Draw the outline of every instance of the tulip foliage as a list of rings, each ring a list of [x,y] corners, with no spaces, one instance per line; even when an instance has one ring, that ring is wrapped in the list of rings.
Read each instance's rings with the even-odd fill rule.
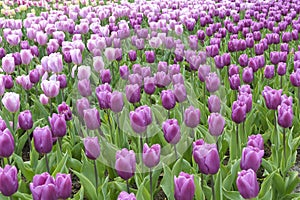
[[[260,1],[224,0],[92,0],[64,1],[6,0],[0,2],[1,11],[0,16],[0,199],[44,200],[69,199],[87,199],[148,200],[168,199],[172,200],[291,199],[300,199],[300,192],[296,187],[300,182],[298,170],[299,159],[297,155],[300,143],[300,46],[299,42],[300,20],[300,7],[297,0]]]

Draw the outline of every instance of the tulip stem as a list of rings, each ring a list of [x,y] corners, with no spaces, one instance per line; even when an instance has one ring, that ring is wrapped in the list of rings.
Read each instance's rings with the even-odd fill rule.
[[[204,175],[205,174],[201,173],[201,185],[202,191],[204,188]]]
[[[118,143],[119,141],[119,147],[122,147],[124,139],[123,137],[123,133],[121,136],[121,132],[119,119],[119,115],[120,114],[116,113],[116,117],[118,130],[119,139]],[[121,139],[122,137],[122,141]]]
[[[30,134],[28,130],[26,130],[26,134],[28,135],[28,140],[29,150],[29,154],[31,151],[31,145]]]
[[[153,194],[152,181],[152,171],[150,167],[150,175],[149,173],[150,177],[150,192],[151,200],[153,199]]]
[[[96,160],[94,160],[94,171],[95,175],[96,187],[96,192],[98,189],[98,176],[97,169]]]
[[[4,167],[4,158],[0,158],[1,166],[3,169]]]
[[[214,188],[214,184],[213,175],[211,175],[211,182],[212,194],[213,200],[216,200],[215,189]]]
[[[282,88],[283,80],[283,76],[280,76],[280,88]],[[298,97],[298,99],[299,99],[299,98]]]
[[[12,200],[13,200],[12,196],[9,196],[9,199]]]
[[[170,119],[170,110],[168,110],[168,119]]]
[[[274,110],[274,122],[275,134],[277,132],[277,128],[276,115],[276,110]]]
[[[238,135],[239,129],[238,128],[239,124],[236,124],[236,135],[237,149],[237,153],[238,151],[237,156],[239,155],[239,133]]]
[[[9,159],[9,157],[5,158],[7,159],[7,164],[10,165],[11,165],[11,163]]]
[[[52,114],[52,100],[53,99],[49,98],[50,108],[50,117]]]
[[[128,179],[126,181],[127,188],[127,192],[130,193],[130,189]]]
[[[50,170],[49,165],[47,154],[45,154],[45,160],[48,173],[50,174]]]
[[[178,160],[178,155],[177,151],[176,144],[174,144],[174,148],[176,160]]]
[[[298,87],[298,106],[300,109],[300,87]]]
[[[217,136],[215,136],[216,144],[218,152],[219,150],[219,146],[218,141],[219,137]]]
[[[286,161],[286,130],[287,129],[283,128],[283,144],[284,158],[284,164]]]

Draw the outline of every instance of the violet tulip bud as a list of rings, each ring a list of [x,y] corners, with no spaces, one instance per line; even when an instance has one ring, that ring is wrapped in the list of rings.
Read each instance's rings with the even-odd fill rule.
[[[248,136],[248,139],[247,146],[250,146],[259,148],[260,150],[264,150],[264,141],[261,134],[256,134],[258,135],[252,135]]]
[[[91,70],[90,66],[81,66],[79,67],[78,68],[78,72],[77,74],[78,80],[89,79],[91,75]]]
[[[94,130],[99,128],[101,123],[100,118],[100,116],[98,110],[96,108],[92,108],[90,109],[86,109],[83,111],[84,115],[84,121],[86,125],[89,130]]]
[[[45,94],[41,94],[39,98],[41,104],[45,105],[48,104],[49,99]]]
[[[34,144],[36,151],[41,154],[45,154],[51,152],[53,143],[52,142],[52,134],[50,128],[47,126],[41,128],[40,127],[36,127],[33,132]]]
[[[156,86],[155,78],[153,77],[145,77],[144,80],[144,89],[145,93],[151,95],[155,92]]]
[[[194,176],[183,172],[180,172],[178,178],[174,176],[174,183],[175,187],[174,190],[175,190],[174,194],[175,200],[193,200],[194,196],[195,190]]]
[[[111,92],[107,90],[102,90],[98,87],[97,89],[96,87],[96,94],[98,101],[100,109],[109,109],[111,106],[110,101],[111,103]]]
[[[0,153],[0,157],[8,158],[9,157],[13,154],[15,148],[15,144],[14,139],[11,133],[8,128],[7,128],[2,131],[0,129],[0,146],[1,144]]]
[[[135,111],[131,111],[130,114],[130,123],[133,130],[137,133],[142,133],[146,130],[147,126],[151,124],[152,122],[152,112],[150,108],[151,107],[145,106],[141,106],[137,108],[136,107]]]
[[[129,102],[134,104],[135,103],[139,102],[141,98],[141,93],[140,88],[138,84],[135,84],[131,85],[127,85],[125,89],[126,97]]]
[[[120,66],[119,70],[120,76],[123,80],[127,80],[130,73],[129,69],[127,65],[122,65],[124,66]]]
[[[293,119],[294,115],[293,114],[293,110],[292,106],[288,106],[287,104],[282,104],[278,106],[278,123],[281,127],[285,128],[289,128],[291,127],[293,123]]]
[[[211,113],[215,113],[213,112],[219,113],[221,109],[221,102],[218,96],[214,95],[211,95],[208,99],[208,108]]]
[[[280,62],[279,64],[278,62],[277,72],[279,76],[284,76],[286,73],[286,63],[282,62]]]
[[[296,87],[300,87],[300,69],[297,69],[295,73],[294,71],[291,75],[290,73],[290,81],[292,85]]]
[[[259,192],[259,184],[257,180],[257,176],[255,172],[251,169],[247,169],[249,170],[243,170],[240,172],[238,172],[238,176],[236,182],[237,187],[242,197],[246,199],[251,199],[257,197],[257,196]]]
[[[264,74],[265,78],[270,79],[272,79],[274,77],[275,73],[275,69],[274,65],[268,65],[265,67]]]
[[[240,166],[242,170],[252,169],[252,170],[256,172],[259,168],[261,164],[264,153],[264,150],[260,150],[259,148],[250,146],[246,146],[248,147],[243,148],[241,161],[240,162]]]
[[[58,113],[64,115],[66,121],[70,121],[72,118],[72,112],[69,106],[64,102],[62,104],[58,105]]]
[[[167,86],[171,83],[171,79],[169,74],[168,74],[163,71],[159,71],[161,72],[158,72],[154,75],[156,84],[158,88],[159,87],[162,88]]]
[[[187,95],[186,88],[184,85],[185,84],[179,84],[181,83],[174,85],[174,90],[173,92],[175,96],[176,101],[179,103],[180,103],[186,100],[187,99]]]
[[[153,51],[145,51],[146,61],[149,63],[154,63],[155,61],[155,52]]]
[[[270,59],[271,63],[275,65],[279,63],[280,61],[280,56],[279,52],[271,52],[270,55]]]
[[[11,196],[15,193],[17,192],[19,186],[18,181],[18,174],[17,170],[15,166],[6,165],[3,169],[0,166],[0,192],[5,196]]]
[[[77,111],[80,117],[83,118],[84,116],[84,110],[88,109],[89,107],[90,109],[90,104],[88,99],[84,97],[81,97],[83,98],[77,100],[76,105]]]
[[[230,87],[232,90],[238,90],[238,88],[240,85],[240,79],[239,74],[235,74],[229,77]]]
[[[209,73],[207,77],[206,75],[205,83],[206,81],[206,89],[211,93],[212,93],[218,90],[220,85],[220,80],[218,76],[214,71],[213,73]]]
[[[29,78],[30,82],[34,84],[38,83],[40,79],[40,75],[38,69],[35,69],[31,70],[29,74]]]
[[[232,66],[231,64],[228,70],[228,75],[229,77],[235,74],[239,74],[239,67],[236,65],[232,64]]]
[[[57,190],[55,185],[55,181],[54,179],[49,173],[45,172],[41,174],[39,174],[34,176],[33,179],[32,183],[30,183],[30,190],[32,194],[33,198],[33,200],[40,200],[44,199],[51,200],[57,200]]]
[[[115,92],[111,93],[110,102],[110,107],[113,112],[117,113],[121,112],[124,106],[123,95],[123,93],[122,92],[114,91]]]
[[[117,199],[118,200],[136,200],[136,198],[134,194],[135,193],[132,193],[128,194],[127,192],[123,191],[119,194],[119,195]]]
[[[88,158],[92,160],[96,160],[100,155],[100,145],[97,137],[91,137],[87,136],[89,137],[84,138],[84,141],[85,153]]]
[[[57,173],[56,175],[55,184],[57,196],[58,199],[66,199],[70,197],[71,197],[72,189],[72,183],[71,176],[72,175],[68,174]]]
[[[246,117],[246,113],[247,107],[245,103],[246,102],[240,101],[234,101],[232,105],[232,114],[231,116],[233,121],[238,124],[244,121],[245,121]]]
[[[248,64],[248,58],[247,54],[242,54],[241,56],[240,54],[239,60],[238,58],[239,63],[242,67],[246,67]]]
[[[18,111],[20,107],[20,95],[16,93],[12,92],[6,92],[3,97],[2,100],[2,102],[4,106],[9,112],[14,113]]]
[[[162,104],[165,109],[170,110],[175,107],[176,103],[176,101],[175,96],[172,90],[163,90],[161,93],[161,98]]]
[[[210,72],[211,69],[209,65],[203,65],[199,67],[198,70],[198,77],[201,82],[205,82],[206,77],[207,77]]]
[[[253,79],[254,79],[254,75],[253,70],[251,67],[245,67],[243,70],[242,78],[244,83],[248,84],[252,83]]]
[[[60,89],[63,89],[67,87],[67,78],[65,74],[60,74],[58,75],[57,76],[57,81],[59,81]]]
[[[262,94],[265,100],[266,105],[268,109],[275,110],[277,110],[277,108],[280,104],[281,103],[281,99],[282,89],[278,90],[272,89],[271,87],[267,86],[265,86],[263,91]]]
[[[136,61],[137,57],[137,55],[136,51],[132,50],[131,49],[128,53],[129,60],[132,62]]]
[[[175,119],[169,119],[164,122],[163,121],[162,127],[164,135],[165,138],[168,143],[173,144],[177,144],[181,138],[180,127],[177,120]]]
[[[90,96],[92,93],[90,84],[90,80],[88,79],[82,79],[84,80],[79,80],[78,83],[77,88],[81,96],[86,97]]]
[[[100,73],[100,77],[103,84],[106,83],[110,84],[112,77],[111,76],[110,69],[104,69],[106,70],[102,70]]]
[[[212,175],[217,173],[220,167],[220,162],[219,155],[216,144],[209,144],[205,143],[201,144],[201,143],[194,142],[193,147],[193,156],[195,161],[198,165],[200,172],[204,174],[210,174]]]
[[[122,150],[117,151],[116,156],[115,168],[118,174],[122,179],[127,180],[133,176],[136,170],[136,159],[134,151],[130,150],[129,152],[127,148],[123,148]]]
[[[20,53],[22,62],[22,64],[27,65],[29,65],[33,57],[32,53],[31,55],[31,50],[27,49],[22,49]]]
[[[50,123],[52,133],[54,137],[62,137],[66,134],[67,128],[65,117],[64,115],[60,114],[53,113],[51,118],[50,116],[49,119],[49,125]]]
[[[160,155],[161,147],[159,144],[155,144],[150,147],[149,147],[147,143],[145,143],[143,148],[143,152],[142,156],[143,158],[143,162],[147,167],[152,168],[159,164],[160,159]]]
[[[3,76],[3,80],[5,88],[6,89],[10,89],[14,86],[14,82],[12,76],[10,75],[5,75]]]
[[[14,72],[15,68],[15,61],[13,56],[10,55],[12,54],[10,54],[6,55],[6,56],[2,58],[2,67],[3,71],[7,73],[8,74],[12,74]]]
[[[184,121],[186,126],[192,128],[193,128],[197,127],[200,122],[200,110],[198,109],[196,109],[192,106],[191,106],[185,110],[184,115]]]
[[[41,84],[41,87],[45,95],[50,98],[53,98],[57,96],[59,92],[60,87],[60,83],[59,81],[49,80],[51,81],[45,80],[43,80]]]
[[[210,134],[214,136],[220,136],[222,133],[224,129],[225,123],[225,121],[221,114],[217,113],[211,113],[209,117],[208,118],[208,126]]]
[[[238,96],[238,101],[243,101],[246,105],[246,111],[247,113],[251,111],[252,107],[252,94],[244,93],[240,94]]]
[[[18,117],[18,123],[21,129],[26,130],[28,130],[32,128],[33,126],[32,114],[31,114],[30,110],[26,110],[22,112],[21,111]]]
[[[71,49],[70,52],[72,62],[76,65],[80,65],[82,62],[82,51],[81,53],[80,49]]]

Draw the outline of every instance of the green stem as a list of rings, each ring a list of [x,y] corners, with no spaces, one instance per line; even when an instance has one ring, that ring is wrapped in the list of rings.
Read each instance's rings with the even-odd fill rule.
[[[170,110],[168,110],[168,119],[170,119]]]
[[[53,99],[49,98],[50,108],[50,116],[52,116],[52,100]]]
[[[238,132],[239,132],[238,128],[239,124],[236,124],[236,138],[237,150],[238,154],[237,152],[237,158],[239,154],[239,136]]]
[[[153,188],[152,183],[152,171],[150,167],[150,192],[151,200],[153,199],[153,189],[152,186]]]
[[[96,186],[96,190],[98,190],[98,176],[97,169],[96,160],[94,160],[94,170],[95,176]]]
[[[201,173],[201,185],[202,191],[204,188],[204,175],[205,174]]]
[[[128,179],[126,181],[127,189],[128,195],[130,193],[130,189]]]
[[[47,154],[45,154],[45,160],[48,173],[50,174],[50,170],[49,165]]]
[[[176,144],[174,144],[174,148],[176,160],[178,160],[178,154],[176,146]]]
[[[215,189],[214,188],[214,184],[213,175],[211,175],[211,182],[212,194],[213,200],[216,200]]]
[[[286,157],[286,130],[287,129],[283,128],[283,144],[284,158],[284,162],[285,164],[287,160]]]
[[[31,151],[31,145],[30,134],[28,130],[26,130],[26,134],[28,135],[28,140],[29,150],[29,154]]]
[[[298,87],[298,108],[300,108],[300,87]]]

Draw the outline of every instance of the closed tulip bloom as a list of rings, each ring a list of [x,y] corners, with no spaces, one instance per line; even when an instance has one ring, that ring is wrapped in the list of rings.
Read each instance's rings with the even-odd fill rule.
[[[26,65],[30,64],[31,61],[33,57],[33,55],[32,55],[30,50],[26,49],[22,49],[20,53],[22,62],[22,64]]]
[[[233,76],[235,74],[239,74],[239,67],[236,65],[232,64],[232,66],[231,64],[228,70],[228,74],[229,76]]]
[[[241,56],[240,54],[239,60],[238,60],[240,65],[243,67],[246,67],[248,64],[248,58],[247,54],[242,54]]]
[[[88,158],[92,160],[96,160],[100,155],[100,145],[97,137],[88,137],[84,138],[84,141],[85,153]]]
[[[203,65],[199,67],[198,70],[198,77],[201,82],[205,82],[206,77],[207,77],[210,72],[211,69],[209,65]]]
[[[270,56],[271,63],[275,65],[279,63],[280,61],[280,56],[279,52],[272,52],[271,51]]]
[[[100,74],[101,81],[103,84],[106,83],[110,84],[112,78],[111,76],[110,69],[105,69],[101,71]]]
[[[211,45],[206,47],[206,52],[207,56],[212,57],[214,57],[219,54],[219,49],[217,45]]]
[[[175,190],[174,194],[175,200],[193,200],[194,196],[195,190],[194,176],[183,172],[180,172],[180,173],[177,179],[174,175],[174,183],[175,187],[174,190]]]
[[[65,74],[61,74],[57,75],[57,81],[59,81],[60,85],[60,89],[63,89],[67,87],[67,78]]]
[[[79,80],[78,83],[77,87],[79,92],[81,96],[86,97],[90,96],[92,93],[90,84],[90,80],[88,79],[82,79],[84,80]]]
[[[256,134],[258,135],[254,135],[248,136],[248,139],[247,146],[250,146],[258,148],[261,150],[264,150],[264,141],[261,135],[262,134]]]
[[[293,122],[294,115],[293,114],[293,110],[292,106],[288,106],[287,104],[282,104],[278,106],[278,123],[281,127],[286,128],[290,128],[292,126]]]
[[[45,199],[50,200],[57,200],[57,190],[55,185],[55,181],[54,179],[49,173],[45,172],[44,173],[35,175],[33,178],[32,184],[31,182],[30,185],[30,190],[32,194],[33,200],[41,200]]]
[[[131,111],[130,114],[130,123],[133,130],[137,133],[142,133],[146,130],[147,126],[151,124],[152,122],[152,112],[150,108],[151,107],[145,106],[141,106],[137,108],[136,107],[135,111]]]
[[[246,199],[256,198],[259,192],[259,182],[258,184],[256,173],[251,169],[247,169],[249,170],[243,170],[240,172],[238,172],[238,176],[236,182],[237,187],[242,197]]]
[[[210,92],[212,93],[218,90],[220,85],[220,80],[218,76],[214,71],[213,73],[209,73],[205,80],[206,84],[206,89]]]
[[[240,94],[238,96],[238,101],[243,101],[246,105],[246,111],[247,113],[251,111],[252,107],[252,94],[244,93]]]
[[[70,197],[71,197],[72,189],[72,183],[71,176],[70,174],[66,174],[58,173],[56,174],[55,185],[57,194],[57,198],[60,199],[66,199]]]
[[[18,183],[18,174],[17,170],[15,166],[6,165],[3,169],[0,166],[0,192],[5,196],[11,196],[15,193],[17,192],[19,184]]]
[[[42,46],[47,44],[47,40],[48,40],[47,34],[42,32],[43,31],[38,31],[36,34],[36,40],[38,44]]]
[[[251,94],[251,89],[250,85],[241,85],[239,88],[239,94],[241,94],[246,93]]]
[[[294,71],[291,75],[290,73],[290,81],[292,85],[296,87],[300,87],[300,69],[297,69],[295,73]]]
[[[99,128],[101,123],[100,118],[100,116],[98,110],[95,108],[89,108],[91,109],[86,109],[83,111],[84,115],[84,121],[86,125],[89,130],[94,130]]]
[[[45,105],[48,104],[49,99],[45,94],[41,94],[39,98],[41,104]]]
[[[173,144],[177,144],[181,138],[180,127],[177,120],[175,119],[169,119],[164,122],[163,121],[162,127],[164,135],[165,138],[168,143]]]
[[[239,74],[235,74],[229,77],[230,87],[232,90],[238,90],[238,88],[240,85],[240,79]]]
[[[29,78],[30,82],[34,84],[39,82],[40,78],[40,75],[38,69],[34,69],[30,71],[29,74]]]
[[[231,57],[230,53],[225,53],[221,56],[223,57],[223,61],[225,66],[229,66],[231,62]]]
[[[184,84],[184,79],[181,73],[179,73],[172,76],[172,82],[174,86],[177,84]]]
[[[0,129],[0,143],[1,147],[0,152],[0,157],[7,158],[11,156],[13,154],[15,147],[14,139],[11,133],[8,128],[5,128],[2,132]]]
[[[241,101],[234,101],[232,105],[232,114],[231,116],[233,121],[238,124],[244,121],[245,121],[246,117],[247,105],[246,106],[245,102]]]
[[[144,80],[144,90],[146,94],[152,95],[155,91],[156,87],[155,78],[153,77],[145,77]]]
[[[77,76],[79,80],[88,79],[89,79],[91,74],[91,70],[90,66],[82,66],[78,67],[78,72]]]
[[[60,87],[60,83],[59,81],[49,80],[51,81],[45,80],[43,80],[41,84],[41,87],[45,95],[50,98],[53,98],[57,96],[59,92]]]
[[[274,65],[268,65],[265,67],[264,74],[265,78],[270,79],[272,79],[274,77],[275,73],[275,69]]]
[[[128,194],[127,192],[123,191],[119,194],[119,195],[117,199],[118,200],[136,200],[136,198],[134,194],[135,193],[132,193]]]
[[[3,71],[7,73],[8,74],[12,74],[14,72],[15,68],[15,61],[13,56],[9,54],[7,55],[6,56],[2,58],[2,67]]]
[[[191,106],[185,110],[184,115],[184,121],[186,126],[192,128],[193,128],[197,127],[200,122],[200,110],[198,109],[196,109],[192,106]]]
[[[125,89],[126,96],[127,100],[131,103],[136,103],[140,101],[141,97],[141,93],[140,88],[138,84],[135,84],[131,85],[127,85]]]
[[[4,56],[5,58],[6,53],[5,49],[1,47],[0,50],[0,58],[1,60]]]
[[[20,107],[20,95],[16,93],[12,92],[6,92],[3,97],[2,100],[2,102],[5,108],[10,112],[14,113],[18,111]]]
[[[211,113],[219,113],[221,109],[221,102],[219,97],[215,95],[211,95],[208,99],[208,108]]]
[[[287,43],[282,43],[280,47],[280,51],[285,52],[289,52],[289,44]]]
[[[52,148],[52,134],[50,128],[47,126],[41,128],[40,127],[36,127],[33,132],[34,144],[36,151],[40,153],[41,154],[45,154],[51,152]]]
[[[242,78],[244,83],[248,84],[252,83],[252,82],[254,78],[253,69],[249,67],[247,67],[243,69],[243,71]]]
[[[169,110],[175,107],[176,103],[175,95],[174,94],[172,90],[163,90],[161,93],[161,98],[162,104],[165,109]]]
[[[211,113],[209,117],[208,118],[208,126],[210,134],[214,136],[220,136],[222,133],[224,129],[225,123],[225,121],[221,114],[217,113]]]
[[[131,49],[128,53],[129,60],[133,62],[136,61],[137,57],[136,51],[132,50]]]
[[[70,121],[72,118],[72,112],[69,106],[64,102],[61,103],[63,104],[58,105],[58,113],[64,115],[66,121]]]
[[[272,89],[271,87],[267,86],[265,86],[263,91],[262,94],[265,100],[266,105],[268,109],[275,110],[277,110],[277,108],[280,104],[281,103],[281,99],[282,89],[278,90]]]
[[[252,169],[252,170],[256,172],[259,168],[261,164],[264,153],[264,150],[260,150],[259,148],[250,146],[246,146],[248,147],[243,148],[241,161],[240,162],[240,166],[242,170]]]
[[[223,57],[219,55],[216,55],[214,58],[214,63],[215,61],[216,68],[221,69],[225,66],[224,64]]]
[[[216,144],[209,144],[205,143],[201,144],[194,143],[193,148],[193,156],[195,161],[198,165],[200,172],[204,174],[216,174],[218,171],[220,167],[220,163],[219,154],[217,149]]]
[[[81,97],[83,98],[77,100],[76,105],[77,111],[80,117],[83,118],[84,116],[84,110],[88,109],[89,107],[90,109],[90,104],[88,99],[84,97]]]
[[[117,151],[116,156],[116,158],[115,167],[118,174],[122,179],[127,180],[133,176],[136,170],[136,159],[134,151],[130,150],[129,152],[127,148],[123,148],[122,150]]]
[[[80,65],[82,62],[82,54],[80,50],[81,49],[71,49],[70,52],[72,62],[76,65]]]
[[[26,110],[21,112],[20,113],[18,117],[18,123],[21,129],[26,130],[28,130],[32,128],[33,126],[32,114],[31,114],[30,110]]]
[[[187,99],[187,95],[186,88],[184,85],[185,84],[179,84],[181,83],[174,85],[174,89],[173,92],[175,96],[176,101],[179,103],[180,103],[186,100]]]
[[[161,148],[159,144],[155,144],[150,147],[149,147],[147,143],[145,143],[143,148],[143,152],[142,156],[143,158],[143,162],[147,167],[152,168],[159,164],[160,158],[160,154]]]
[[[122,92],[114,91],[115,92],[111,93],[110,102],[110,107],[112,111],[116,113],[121,112],[124,106],[123,95],[123,93]]]
[[[158,72],[154,75],[157,87],[162,88],[167,86],[171,83],[171,79],[170,75],[164,72],[165,71],[161,71],[159,72]]]
[[[136,84],[137,84],[141,87],[143,83],[143,77],[139,74],[130,74],[128,78],[129,82],[131,85]]]
[[[52,133],[54,137],[63,137],[66,133],[67,130],[66,129],[67,127],[65,117],[64,115],[60,114],[53,113],[51,119],[49,116],[49,123],[51,127]]]
[[[145,51],[146,61],[149,63],[154,63],[155,59],[155,52],[153,51]]]
[[[129,69],[127,65],[122,65],[124,66],[120,66],[119,70],[120,76],[123,80],[127,80],[130,74],[130,73]]]

